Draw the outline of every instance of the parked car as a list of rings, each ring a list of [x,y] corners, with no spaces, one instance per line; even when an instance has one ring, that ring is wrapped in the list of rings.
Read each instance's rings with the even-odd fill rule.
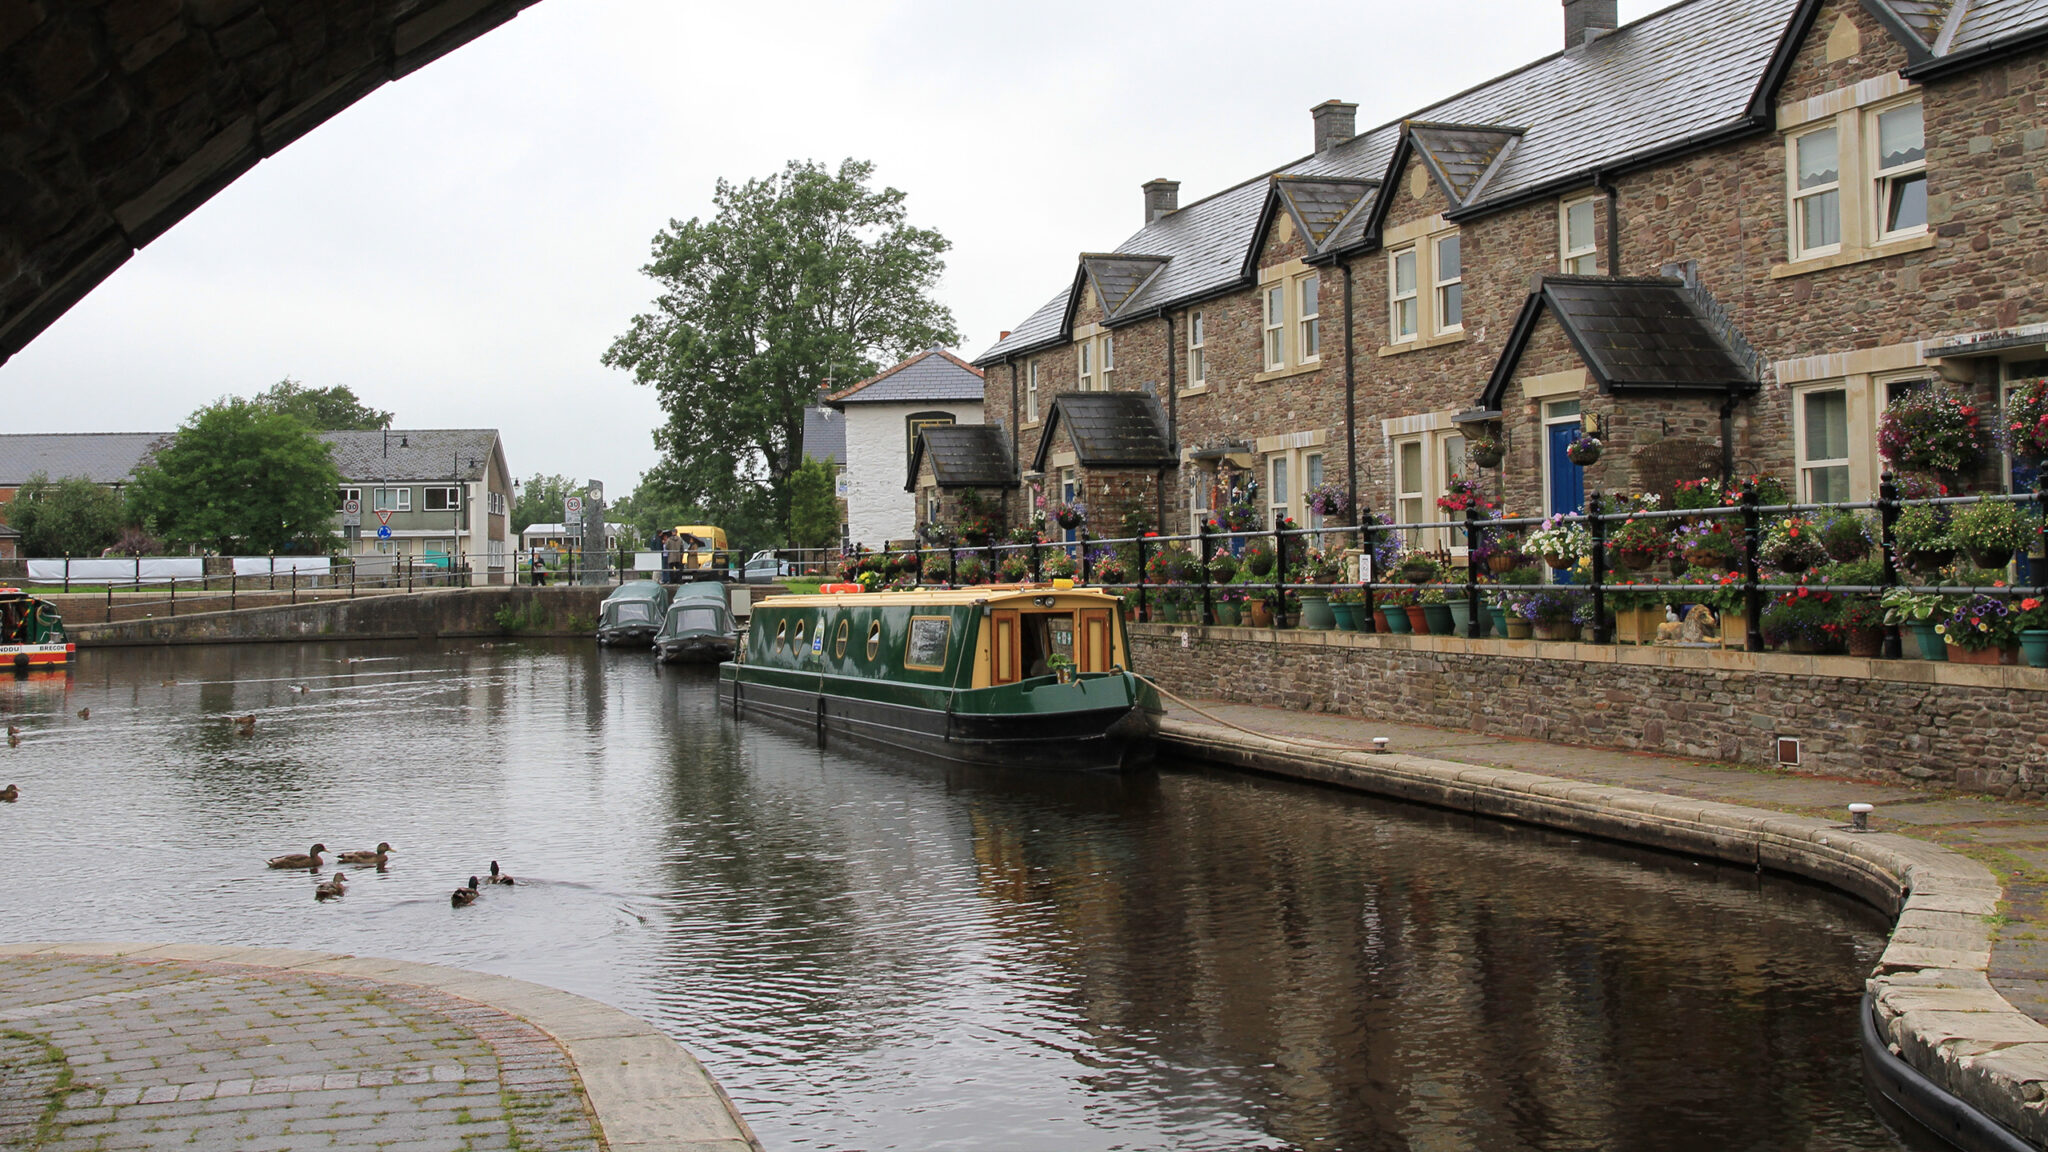
[[[762,550],[751,556],[744,566],[744,581],[750,583],[770,583],[794,574],[794,568],[790,561],[781,558],[772,550]]]

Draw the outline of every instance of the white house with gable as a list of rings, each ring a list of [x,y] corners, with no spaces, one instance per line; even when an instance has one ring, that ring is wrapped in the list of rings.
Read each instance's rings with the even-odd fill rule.
[[[919,430],[928,426],[983,423],[983,378],[980,371],[946,350],[933,348],[828,397],[826,404],[844,415],[847,521],[847,535],[852,542],[876,550],[890,541],[911,539],[916,527],[915,495],[905,490],[905,478]]]

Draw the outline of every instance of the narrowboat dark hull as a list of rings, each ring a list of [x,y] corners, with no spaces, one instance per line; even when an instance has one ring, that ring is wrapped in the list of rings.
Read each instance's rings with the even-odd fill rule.
[[[1069,771],[1119,771],[1143,766],[1152,760],[1159,713],[1155,702],[1123,676],[1087,678],[1081,686],[1095,685],[1101,706],[1064,706],[1048,711],[965,712],[928,702],[866,698],[838,693],[831,677],[804,676],[812,685],[741,677],[742,665],[723,665],[718,689],[720,706],[738,719],[773,718],[814,734],[822,747],[843,740],[961,765],[1015,767]],[[1049,676],[1042,683],[1009,686],[1028,695],[1034,687],[1071,694],[1076,685],[1059,685]]]
[[[597,639],[600,644],[618,647],[648,647],[653,643],[659,627],[654,623],[644,623],[603,627],[598,630]]]
[[[736,650],[736,639],[728,634],[704,633],[658,639],[653,644],[656,659],[662,663],[717,664],[732,659]]]

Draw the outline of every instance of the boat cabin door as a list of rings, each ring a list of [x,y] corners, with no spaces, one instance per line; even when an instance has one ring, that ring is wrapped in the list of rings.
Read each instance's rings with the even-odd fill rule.
[[[1076,660],[1078,670],[1085,673],[1107,673],[1111,666],[1111,643],[1112,629],[1111,612],[1106,609],[1084,609],[1078,612],[1078,626]]]
[[[996,685],[1015,683],[1021,678],[1020,613],[1013,609],[1000,609],[990,612],[990,654],[991,658],[990,683]]]

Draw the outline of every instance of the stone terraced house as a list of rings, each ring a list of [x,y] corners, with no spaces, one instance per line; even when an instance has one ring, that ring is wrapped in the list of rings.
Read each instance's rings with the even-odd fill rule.
[[[1939,383],[1996,403],[2009,382],[2048,372],[2048,0],[1691,0],[1618,28],[1614,0],[1564,0],[1564,50],[1359,134],[1351,105],[1332,100],[1314,108],[1312,153],[1184,207],[1171,180],[1145,184],[1143,227],[1112,251],[1081,253],[1072,281],[976,359],[1028,499],[1080,496],[1096,535],[1114,535],[1128,512],[1188,532],[1234,479],[1257,476],[1266,510],[1312,524],[1308,496],[1322,486],[1404,521],[1431,520],[1476,428],[1504,443],[1500,471],[1477,473],[1516,516],[1580,508],[1588,490],[1662,490],[1681,478],[1762,472],[1795,481],[1801,499],[1870,499],[1880,478],[1875,423],[1889,396]],[[1151,425],[1166,458],[1151,464],[1090,457],[1061,432],[1080,401]],[[1603,458],[1581,470],[1561,448],[1581,428],[1606,441]],[[2032,479],[1985,472],[1984,486]],[[1459,550],[1449,534],[1416,543]]]

